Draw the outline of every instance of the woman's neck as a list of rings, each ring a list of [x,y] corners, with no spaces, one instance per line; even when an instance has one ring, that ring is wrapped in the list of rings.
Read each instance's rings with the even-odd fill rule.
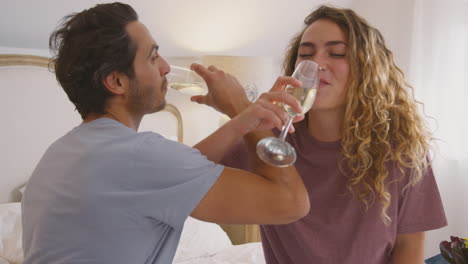
[[[342,128],[344,117],[344,107],[339,109],[327,110],[312,110],[308,112],[308,117],[307,122],[309,135],[310,135],[319,141],[326,142],[331,142],[340,140],[342,136]]]

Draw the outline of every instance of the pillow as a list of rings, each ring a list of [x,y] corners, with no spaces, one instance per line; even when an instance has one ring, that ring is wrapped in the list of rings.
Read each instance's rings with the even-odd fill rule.
[[[21,210],[21,203],[7,203],[5,204],[0,204],[0,259],[3,259],[11,263],[22,263],[24,258],[23,254],[22,245],[22,233]]]
[[[185,222],[180,241],[174,258],[174,262],[182,261],[186,261],[192,258],[206,256],[214,254],[222,250],[232,246],[232,244],[229,238],[219,225],[211,223],[200,221],[191,217],[188,217]]]
[[[22,201],[24,196],[24,193],[26,188],[26,184],[25,184],[18,190],[20,194],[20,201]]]
[[[19,189],[19,191],[23,197],[24,193],[24,192],[26,188],[26,185],[25,185]]]

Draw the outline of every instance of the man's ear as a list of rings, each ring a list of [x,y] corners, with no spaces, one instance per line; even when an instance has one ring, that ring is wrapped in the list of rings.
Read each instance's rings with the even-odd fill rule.
[[[126,93],[128,89],[128,76],[122,73],[116,72],[118,71],[114,71],[104,78],[102,82],[103,84],[112,94],[117,95],[121,95]]]

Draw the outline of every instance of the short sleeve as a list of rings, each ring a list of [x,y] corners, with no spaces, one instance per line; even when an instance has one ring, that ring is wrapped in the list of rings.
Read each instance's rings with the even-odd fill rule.
[[[133,187],[137,190],[136,209],[148,217],[154,218],[176,228],[181,228],[185,220],[212,186],[224,169],[224,166],[211,162],[203,155],[198,150],[173,141],[168,140],[158,134],[152,133],[145,133],[145,136],[137,150],[135,151],[134,170],[138,175],[138,180],[132,182]]]
[[[402,190],[399,201],[398,218],[398,224],[397,233],[411,233],[427,231],[443,227],[447,225],[447,222],[440,195],[434,175],[431,167],[429,167],[420,182],[413,186],[408,186],[406,189],[404,185],[402,185],[400,190]]]

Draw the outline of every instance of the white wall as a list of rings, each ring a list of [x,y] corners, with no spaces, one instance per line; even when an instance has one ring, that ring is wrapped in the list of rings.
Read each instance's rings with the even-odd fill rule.
[[[282,1],[258,0],[200,0],[196,1],[176,0],[160,0],[156,1],[136,0],[123,0],[135,8],[139,14],[140,20],[146,24],[161,47],[161,55],[166,56],[198,56],[203,54],[220,55],[264,56],[281,57],[290,37],[298,31],[304,17],[312,9],[320,3],[328,2],[342,6],[347,6],[352,0],[334,0],[330,1],[308,0]],[[48,49],[48,37],[64,15],[82,10],[102,1],[91,0],[69,1],[65,3],[60,0],[43,0],[39,1],[27,0],[18,1],[0,0],[2,8],[0,10],[0,46],[40,49]]]
[[[412,33],[414,1],[410,0],[393,0],[389,1],[385,0],[375,0],[371,1],[367,0],[353,0],[350,7],[360,15],[366,18],[370,24],[377,28],[383,35],[390,50],[394,53],[397,64],[404,72],[407,72],[409,68]]]

